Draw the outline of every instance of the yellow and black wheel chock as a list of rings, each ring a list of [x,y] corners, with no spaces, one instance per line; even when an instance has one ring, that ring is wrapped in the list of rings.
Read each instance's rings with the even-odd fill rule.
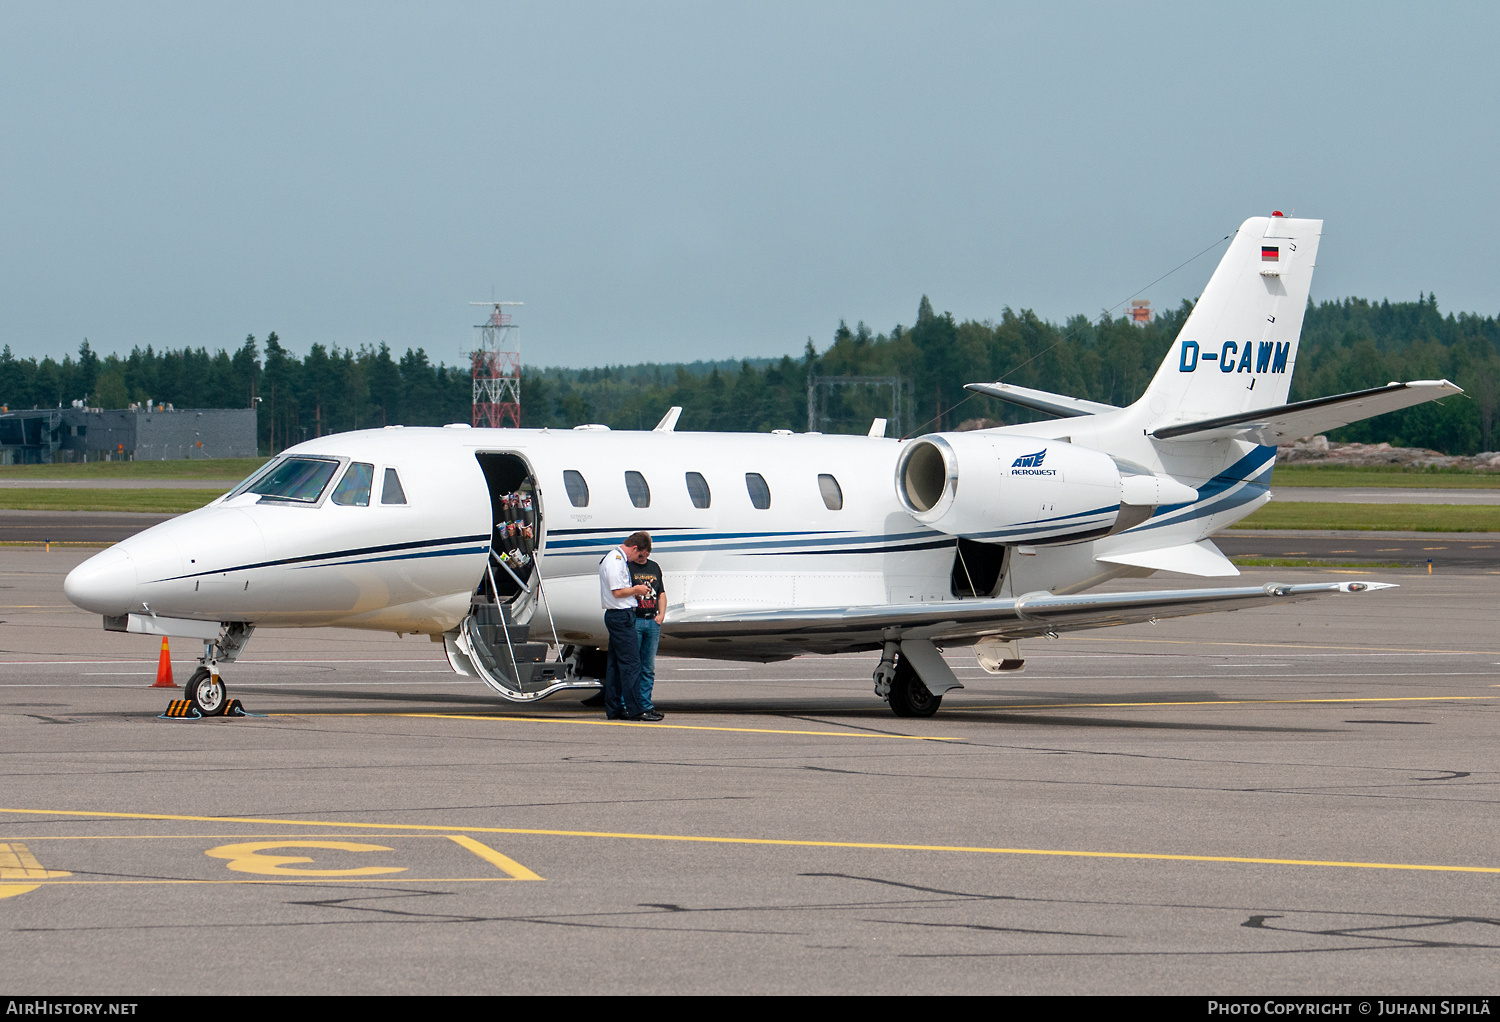
[[[170,702],[168,709],[157,719],[201,719],[205,716],[189,699],[175,699]],[[237,699],[229,699],[218,716],[235,717],[259,717],[264,715],[251,713],[245,710],[241,701]]]

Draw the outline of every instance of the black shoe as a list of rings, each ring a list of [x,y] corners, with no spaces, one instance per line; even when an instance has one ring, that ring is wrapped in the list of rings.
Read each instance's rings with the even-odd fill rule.
[[[664,716],[662,713],[652,710],[637,716],[628,718],[633,721],[655,722],[663,720]]]
[[[639,719],[630,717],[624,714],[614,714],[606,713],[606,720],[628,720]]]

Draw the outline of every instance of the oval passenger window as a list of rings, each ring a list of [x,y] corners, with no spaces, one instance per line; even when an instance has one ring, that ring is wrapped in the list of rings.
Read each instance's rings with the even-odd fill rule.
[[[563,476],[566,492],[573,507],[587,507],[589,503],[589,490],[582,474],[574,470],[565,470]]]
[[[650,494],[649,487],[643,475],[636,471],[625,471],[625,477],[626,487],[633,505],[637,508],[645,508],[650,506]]]
[[[686,484],[691,500],[695,508],[704,509],[710,507],[711,501],[711,492],[704,476],[696,472],[687,472],[685,476]]]
[[[817,477],[821,495],[826,507],[830,510],[836,511],[842,508],[843,500],[841,489],[835,477],[830,474],[821,474]]]
[[[763,477],[757,473],[747,473],[745,477],[747,488],[753,506],[758,509],[769,509],[771,501],[771,496],[769,488]]]

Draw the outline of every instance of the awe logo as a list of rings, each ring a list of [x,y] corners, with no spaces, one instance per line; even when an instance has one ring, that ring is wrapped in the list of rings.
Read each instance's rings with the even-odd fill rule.
[[[1024,475],[1052,476],[1056,474],[1055,470],[1041,468],[1047,452],[1045,448],[1037,452],[1019,457],[1013,462],[1011,476]]]

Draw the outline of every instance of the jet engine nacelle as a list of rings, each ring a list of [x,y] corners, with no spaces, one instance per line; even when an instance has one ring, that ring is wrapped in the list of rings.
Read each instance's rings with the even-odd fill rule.
[[[907,444],[897,463],[895,484],[899,500],[917,522],[944,533],[986,543],[1035,545],[1075,542],[1126,528],[1144,519],[1121,506],[1126,492],[1116,460],[1101,452],[1062,441],[978,432],[929,434]]]

